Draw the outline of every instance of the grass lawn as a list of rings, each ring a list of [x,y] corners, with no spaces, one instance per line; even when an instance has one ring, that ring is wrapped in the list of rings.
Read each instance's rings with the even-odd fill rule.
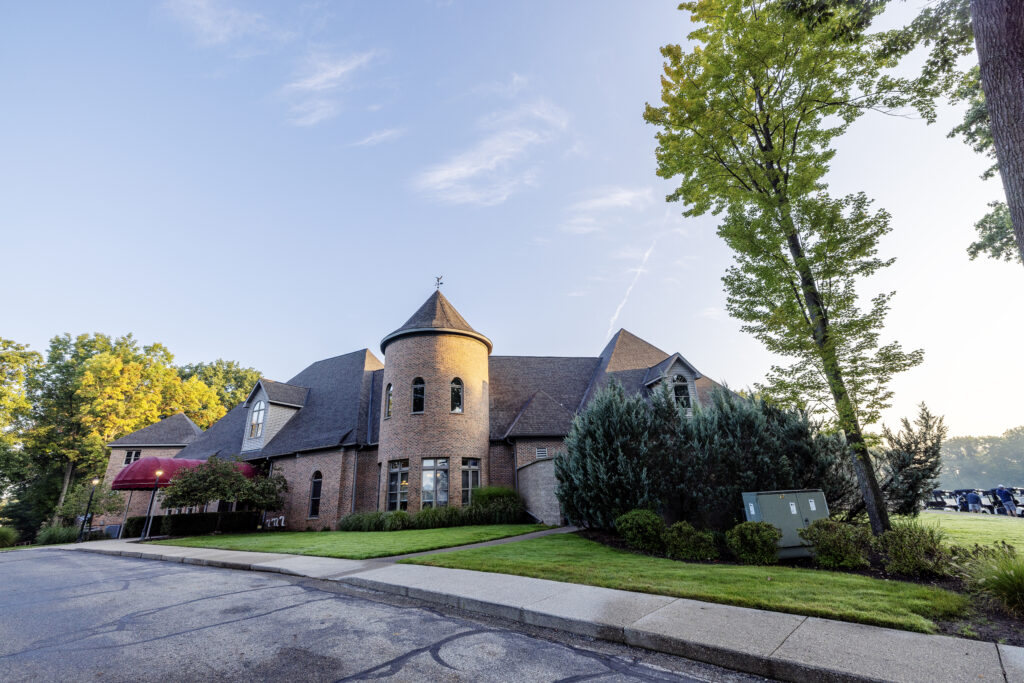
[[[524,534],[545,529],[543,525],[520,525],[489,525],[383,532],[273,532],[232,535],[215,535],[190,537],[152,542],[156,544],[166,545],[306,555],[351,559],[365,559],[425,551],[475,543]]]
[[[860,575],[783,567],[744,566],[686,563],[625,552],[570,534],[558,534],[503,545],[452,552],[404,560],[408,563],[503,573],[649,593],[897,628],[928,633],[936,631],[933,620],[955,618],[965,612],[968,602],[964,596],[946,590],[906,582],[882,580]]]
[[[925,512],[918,517],[922,522],[939,525],[946,534],[948,543],[965,546],[970,546],[976,543],[986,545],[1003,540],[1019,549],[1024,551],[1024,518],[1012,518],[1007,516],[983,514]]]

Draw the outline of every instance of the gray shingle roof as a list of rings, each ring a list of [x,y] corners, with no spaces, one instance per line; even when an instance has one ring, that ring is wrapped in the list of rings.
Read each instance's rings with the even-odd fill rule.
[[[490,361],[489,401],[490,433],[492,439],[503,439],[534,393],[543,392],[556,404],[571,415],[578,407],[599,365],[600,359],[595,357],[555,357],[491,356]],[[530,421],[541,419],[536,416],[531,416]]]
[[[504,438],[516,437],[559,436],[567,434],[572,423],[574,413],[556,401],[543,390],[534,393],[515,419]]]
[[[367,435],[367,416],[373,371],[384,366],[368,349],[359,351],[316,362],[289,380],[288,384],[308,388],[304,406],[291,418],[262,450],[247,455],[247,459],[277,456],[352,443],[365,443]]]
[[[416,334],[427,334],[441,332],[460,334],[478,339],[486,345],[489,352],[493,347],[491,341],[486,337],[473,329],[438,289],[427,300],[401,327],[387,335],[381,342],[381,351],[384,352],[389,343],[399,337]]]
[[[113,441],[108,446],[116,447],[127,446],[184,446],[193,442],[203,431],[182,413],[169,416],[158,422]]]
[[[246,404],[242,403],[236,406],[217,422],[212,425],[189,445],[177,454],[175,458],[205,460],[215,455],[225,458],[236,456],[240,451],[246,425],[247,412]]]
[[[308,390],[308,387],[295,385],[287,383],[276,382],[262,377],[258,382],[262,385],[270,403],[275,403],[298,407],[303,407]]]

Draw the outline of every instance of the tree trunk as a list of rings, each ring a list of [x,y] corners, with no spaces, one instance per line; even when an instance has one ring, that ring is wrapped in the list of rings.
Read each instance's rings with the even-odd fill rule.
[[[889,517],[852,401],[846,388],[838,358],[830,336],[828,319],[813,274],[807,261],[788,205],[784,204],[780,209],[782,223],[787,235],[787,242],[793,262],[801,278],[801,290],[812,324],[814,341],[821,355],[823,369],[838,412],[840,426],[844,433],[864,503],[874,535],[879,535],[891,528]]]
[[[990,119],[997,159],[1019,251],[1024,261],[1024,0],[970,0],[970,10],[986,106]]]
[[[64,501],[70,485],[71,478],[73,471],[73,463],[69,461],[65,465],[65,469],[62,487],[54,513],[51,522],[51,526],[55,526],[58,522],[59,516],[59,511]]]

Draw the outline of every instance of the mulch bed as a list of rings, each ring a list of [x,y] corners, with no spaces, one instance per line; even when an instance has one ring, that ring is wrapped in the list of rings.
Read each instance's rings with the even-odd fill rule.
[[[1024,647],[1024,621],[1006,613],[1000,606],[992,604],[982,597],[968,592],[961,580],[953,578],[932,579],[889,574],[876,565],[864,570],[828,570],[833,571],[845,571],[884,580],[898,580],[941,588],[966,595],[971,601],[968,613],[964,618],[951,621],[935,621],[938,633],[958,637]],[[620,550],[644,555],[632,549],[615,533],[593,529],[583,529],[576,533],[585,538]],[[779,566],[810,569],[816,569],[809,558],[783,560]],[[701,564],[737,564],[732,562],[718,560]]]

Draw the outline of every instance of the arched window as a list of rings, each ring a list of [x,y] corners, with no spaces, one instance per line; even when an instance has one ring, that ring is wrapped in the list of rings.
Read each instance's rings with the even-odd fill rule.
[[[391,418],[392,408],[392,385],[388,384],[385,391],[384,404],[384,418]]]
[[[451,392],[451,413],[463,413],[463,382],[458,378],[454,378],[451,383],[450,394]]]
[[[315,518],[319,516],[321,494],[322,490],[322,473],[319,471],[315,471],[312,476],[310,493],[309,514],[309,518]]]
[[[262,434],[264,421],[266,412],[265,403],[262,401],[258,401],[253,408],[250,425],[249,434],[249,438],[259,438]]]
[[[425,404],[425,381],[420,377],[418,377],[413,380],[412,387],[412,413],[423,413]]]
[[[672,378],[674,396],[677,403],[687,409],[691,409],[691,402],[688,379],[684,375],[676,374]]]

